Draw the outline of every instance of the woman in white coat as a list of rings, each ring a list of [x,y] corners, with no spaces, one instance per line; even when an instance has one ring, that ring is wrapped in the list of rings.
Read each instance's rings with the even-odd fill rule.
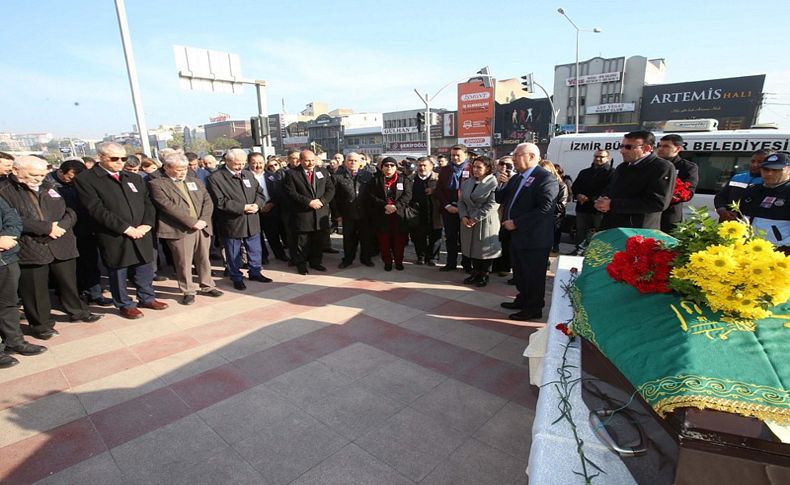
[[[500,222],[498,212],[498,205],[495,201],[495,191],[497,187],[497,182],[494,175],[495,167],[494,161],[487,157],[476,157],[472,163],[472,177],[466,180],[461,186],[458,204],[458,212],[461,219],[461,244],[462,254],[472,260],[472,274],[463,282],[484,288],[488,283],[490,270],[493,262],[502,253],[499,238]]]

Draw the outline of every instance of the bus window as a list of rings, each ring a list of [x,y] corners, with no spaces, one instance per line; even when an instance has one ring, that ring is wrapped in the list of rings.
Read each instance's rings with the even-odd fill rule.
[[[737,172],[749,169],[751,153],[747,152],[730,152],[726,153],[714,152],[683,152],[680,156],[697,164],[699,168],[699,181],[696,192],[702,194],[716,194],[730,179]]]

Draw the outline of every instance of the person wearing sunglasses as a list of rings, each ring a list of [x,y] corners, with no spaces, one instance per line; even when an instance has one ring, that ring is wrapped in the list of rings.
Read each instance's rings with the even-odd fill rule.
[[[625,135],[619,149],[624,162],[617,166],[610,185],[603,195],[596,200],[594,208],[603,213],[601,225],[602,230],[620,227],[633,228],[660,229],[662,212],[669,207],[674,189],[676,176],[676,170],[672,163],[657,156],[653,151],[655,136],[650,131],[635,131]]]
[[[121,316],[128,319],[136,319],[144,316],[138,307],[160,310],[166,309],[168,305],[157,300],[152,284],[154,276],[154,249],[151,231],[155,223],[155,209],[149,195],[147,184],[139,175],[122,171],[126,156],[125,149],[119,143],[107,142],[96,147],[99,158],[98,164],[89,170],[85,170],[76,177],[75,182],[79,199],[94,224],[97,245],[103,262],[107,266],[113,302],[120,311]],[[132,301],[127,291],[127,277],[131,278],[136,290],[138,303]]]

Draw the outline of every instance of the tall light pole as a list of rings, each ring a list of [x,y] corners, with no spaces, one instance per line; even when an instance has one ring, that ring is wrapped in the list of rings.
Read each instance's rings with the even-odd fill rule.
[[[597,33],[603,32],[600,28],[586,29],[581,29],[567,16],[565,9],[561,7],[557,11],[569,21],[576,31],[576,42],[575,65],[575,80],[574,84],[575,88],[575,133],[579,134],[579,114],[580,106],[579,83],[579,43],[580,33],[583,31]]]

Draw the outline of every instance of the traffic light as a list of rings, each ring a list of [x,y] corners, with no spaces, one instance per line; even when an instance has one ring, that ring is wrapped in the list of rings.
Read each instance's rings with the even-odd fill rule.
[[[263,146],[265,137],[269,135],[268,118],[261,116],[250,117],[251,132],[254,146]]]
[[[425,121],[425,114],[422,112],[418,112],[416,116],[417,120],[417,129],[419,133],[423,133],[424,129]]]
[[[492,86],[491,77],[488,66],[486,66],[477,72],[477,74],[481,75],[481,79],[483,87],[487,89],[491,88]]]
[[[521,82],[522,86],[522,90],[528,92],[532,93],[533,91],[533,74],[531,73],[520,77],[525,81]]]

